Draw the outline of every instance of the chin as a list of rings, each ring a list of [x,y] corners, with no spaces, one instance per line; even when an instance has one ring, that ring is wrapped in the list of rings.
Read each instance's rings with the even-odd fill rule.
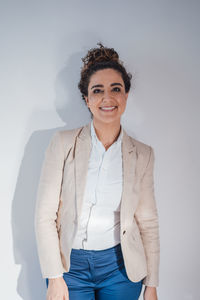
[[[120,117],[113,117],[109,116],[102,118],[102,116],[94,116],[93,114],[93,119],[95,119],[99,122],[106,123],[104,124],[114,123],[119,121],[120,123]]]

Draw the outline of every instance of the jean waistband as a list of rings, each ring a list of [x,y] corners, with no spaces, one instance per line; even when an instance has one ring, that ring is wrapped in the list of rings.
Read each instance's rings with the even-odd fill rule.
[[[90,253],[93,254],[106,254],[110,252],[114,252],[115,253],[121,252],[121,243],[118,244],[112,247],[106,249],[100,250],[94,250],[80,249],[76,249],[72,248],[71,252],[73,253],[71,254],[81,255],[85,254],[86,255]]]

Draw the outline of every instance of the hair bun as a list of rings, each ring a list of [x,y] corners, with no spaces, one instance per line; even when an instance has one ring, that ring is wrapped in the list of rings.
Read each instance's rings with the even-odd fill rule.
[[[87,54],[82,60],[84,64],[83,68],[84,70],[90,67],[92,64],[105,61],[113,61],[120,62],[118,53],[112,48],[107,48],[102,45],[100,42],[96,44],[100,46],[100,48],[93,48],[89,50]]]

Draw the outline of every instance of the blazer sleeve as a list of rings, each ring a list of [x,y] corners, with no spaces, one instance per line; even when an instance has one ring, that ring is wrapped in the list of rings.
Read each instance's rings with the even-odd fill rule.
[[[154,180],[153,176],[154,162],[154,153],[153,149],[149,145],[149,155],[147,155],[147,162],[145,170],[141,180],[141,185],[140,190],[139,201],[138,206],[135,213],[135,217],[139,227],[144,247],[147,263],[147,276],[143,280],[143,284],[147,286],[153,286],[155,287],[159,285],[159,273],[160,251],[159,228],[158,215],[154,193]]]
[[[35,229],[37,247],[40,265],[43,278],[53,277],[56,274],[62,274],[64,270],[61,259],[58,234],[56,224],[57,214],[59,203],[62,183],[64,160],[64,150],[62,144],[60,132],[58,131],[53,135],[45,152],[45,155],[41,171],[37,194],[34,223]]]

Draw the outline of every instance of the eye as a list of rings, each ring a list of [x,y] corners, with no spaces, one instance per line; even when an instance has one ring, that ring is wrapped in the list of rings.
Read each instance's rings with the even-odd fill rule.
[[[94,95],[95,93],[99,93],[103,90],[99,89],[94,89],[93,91]]]
[[[118,92],[122,91],[121,90],[119,87],[115,87],[114,86],[113,91]]]

